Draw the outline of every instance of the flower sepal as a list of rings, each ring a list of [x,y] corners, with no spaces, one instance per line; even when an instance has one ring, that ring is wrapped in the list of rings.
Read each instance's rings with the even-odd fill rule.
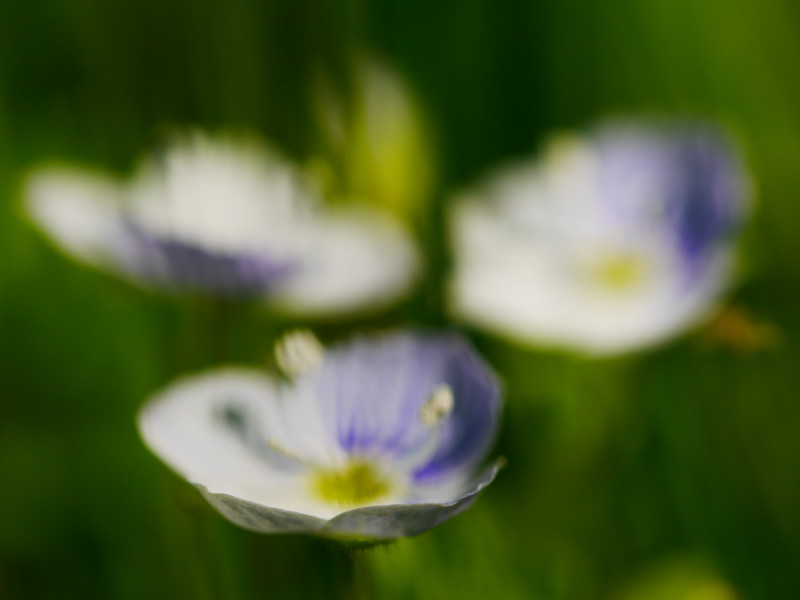
[[[207,487],[200,484],[195,485],[209,503],[227,519],[245,529],[262,534],[306,534],[333,539],[338,542],[361,547],[384,543],[399,538],[417,536],[468,509],[481,491],[491,483],[506,462],[501,457],[484,470],[462,495],[451,501],[438,503],[398,504],[368,506],[345,511],[328,520],[302,513],[266,506],[227,494],[210,492]]]

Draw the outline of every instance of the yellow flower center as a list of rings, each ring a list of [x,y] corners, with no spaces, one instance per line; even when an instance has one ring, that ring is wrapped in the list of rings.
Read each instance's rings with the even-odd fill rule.
[[[631,254],[613,254],[604,258],[592,266],[591,273],[592,278],[602,287],[615,291],[623,291],[629,289],[642,280],[646,270],[645,262],[641,257]]]
[[[342,505],[355,506],[369,503],[387,494],[390,490],[390,485],[386,478],[370,463],[355,461],[348,464],[345,468],[338,470],[326,470],[318,472],[313,479],[313,488],[317,495],[327,502]]]

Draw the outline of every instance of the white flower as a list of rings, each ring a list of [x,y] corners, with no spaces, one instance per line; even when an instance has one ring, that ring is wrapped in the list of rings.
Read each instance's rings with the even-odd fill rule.
[[[451,286],[453,311],[465,320],[520,341],[593,354],[614,354],[653,345],[678,333],[705,317],[730,282],[733,263],[732,237],[749,194],[748,179],[732,146],[716,127],[692,122],[613,121],[597,128],[584,138],[557,138],[538,161],[527,161],[500,171],[455,205],[453,215],[456,264]]]
[[[387,539],[418,534],[463,511],[493,479],[499,463],[474,475],[495,435],[500,409],[499,390],[492,374],[465,341],[453,335],[416,335],[400,333],[356,340],[328,351],[320,365],[287,384],[255,370],[228,368],[180,380],[149,401],[140,414],[139,429],[148,446],[179,474],[198,486],[210,503],[235,524],[264,533],[294,532],[353,539]]]
[[[33,173],[27,184],[28,208],[35,220],[52,239],[75,257],[148,285],[231,296],[264,294],[271,302],[298,313],[338,313],[392,301],[409,289],[417,269],[417,255],[408,234],[388,216],[366,206],[333,209],[324,207],[312,181],[273,150],[251,140],[213,139],[196,133],[178,141],[161,154],[145,161],[132,179],[123,183],[101,173],[71,168],[44,168]]]

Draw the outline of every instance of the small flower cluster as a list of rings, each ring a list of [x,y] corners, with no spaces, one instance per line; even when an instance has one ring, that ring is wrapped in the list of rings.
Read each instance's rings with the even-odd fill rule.
[[[382,540],[418,534],[463,511],[494,478],[500,464],[482,465],[496,435],[501,407],[498,380],[468,343],[456,333],[397,332],[366,336],[325,348],[308,329],[282,337],[274,352],[279,374],[251,368],[223,368],[178,380],[145,403],[138,424],[146,444],[178,473],[197,486],[212,505],[234,523],[254,531],[308,533],[352,540]],[[29,212],[51,239],[73,256],[148,288],[264,301],[271,309],[308,317],[351,314],[394,303],[410,290],[420,271],[420,254],[399,216],[406,195],[418,211],[423,186],[398,184],[413,177],[414,161],[429,163],[417,114],[402,85],[385,70],[371,64],[358,92],[360,108],[345,118],[338,103],[325,112],[332,144],[358,163],[336,167],[351,185],[348,205],[331,206],[322,180],[262,141],[191,133],[175,139],[164,153],[146,159],[131,178],[122,180],[98,172],[62,167],[41,168],[30,176],[26,190]],[[734,234],[747,209],[751,185],[732,143],[720,130],[705,123],[631,120],[605,123],[582,137],[558,137],[540,156],[500,170],[451,204],[454,268],[449,281],[452,316],[525,343],[597,355],[627,352],[662,342],[702,320],[730,284],[735,265]]]

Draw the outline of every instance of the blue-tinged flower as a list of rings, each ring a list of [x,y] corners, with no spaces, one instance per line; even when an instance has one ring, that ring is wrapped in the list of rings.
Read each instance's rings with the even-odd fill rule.
[[[235,524],[262,533],[306,533],[350,539],[388,539],[418,534],[465,510],[496,475],[498,464],[476,472],[494,439],[500,411],[499,389],[493,374],[464,340],[454,335],[393,334],[355,339],[321,354],[319,346],[305,333],[282,344],[277,354],[283,369],[295,375],[292,381],[271,377],[257,370],[227,368],[180,380],[147,402],[139,417],[139,429],[149,448],[181,475],[198,487],[212,505]]]
[[[658,343],[690,327],[708,315],[731,280],[734,259],[733,236],[742,219],[750,194],[749,180],[741,160],[728,138],[713,125],[689,121],[609,121],[582,137],[557,137],[538,160],[525,162],[499,171],[455,205],[453,216],[456,264],[451,287],[454,312],[465,320],[523,342],[595,354],[626,352]]]
[[[43,168],[33,173],[26,188],[28,208],[37,223],[61,247],[82,260],[150,286],[233,297],[263,295],[273,303],[299,313],[338,313],[391,301],[408,290],[416,274],[417,254],[408,234],[388,216],[368,206],[325,207],[314,181],[274,150],[253,140],[213,139],[196,133],[175,141],[166,151],[145,161],[131,180],[123,182],[101,173],[64,167]]]

